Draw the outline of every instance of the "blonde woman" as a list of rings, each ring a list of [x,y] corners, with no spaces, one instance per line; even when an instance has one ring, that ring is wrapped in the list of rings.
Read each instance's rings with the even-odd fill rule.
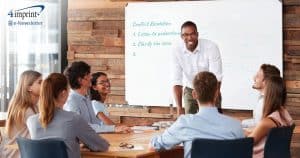
[[[263,91],[264,95],[263,114],[261,121],[260,121],[254,129],[248,136],[254,138],[254,143],[253,158],[263,158],[264,152],[264,148],[266,140],[266,137],[270,130],[275,127],[285,126],[289,126],[293,124],[292,118],[291,117],[287,110],[284,108],[286,96],[285,88],[285,84],[282,78],[278,76],[274,76],[267,79],[266,79],[265,83],[266,83],[265,87]]]
[[[26,125],[26,121],[28,117],[38,112],[37,107],[37,103],[39,99],[40,90],[40,86],[42,81],[42,74],[33,70],[29,70],[22,73],[21,75],[13,96],[9,103],[8,112],[8,116],[5,127],[5,132],[3,135],[3,146],[7,145],[16,144],[16,137],[23,137],[30,138],[29,132]],[[4,154],[3,157],[12,158],[16,158],[20,157],[19,151],[16,149],[4,148],[2,154]]]
[[[62,138],[65,142],[67,149],[68,157],[73,158],[80,158],[80,149],[79,140],[83,143],[90,149],[93,151],[104,151],[108,150],[109,145],[107,141],[95,133],[95,132],[81,116],[73,112],[64,111],[63,106],[68,98],[69,92],[68,83],[67,79],[64,75],[57,73],[52,73],[43,81],[41,89],[41,94],[40,98],[39,107],[40,113],[30,117],[27,121],[27,125],[32,139],[55,138]]]

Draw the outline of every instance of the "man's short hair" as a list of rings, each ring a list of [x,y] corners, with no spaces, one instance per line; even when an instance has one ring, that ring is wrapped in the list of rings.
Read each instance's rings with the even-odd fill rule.
[[[280,71],[276,66],[269,64],[262,64],[260,67],[261,71],[262,70],[264,77],[264,79],[267,79],[273,76],[278,77],[280,77]]]
[[[215,96],[218,89],[218,82],[216,77],[213,73],[205,71],[197,74],[194,79],[193,82],[194,89],[196,93],[198,98],[195,98],[201,103],[214,102]]]
[[[80,78],[84,78],[84,76],[89,74],[91,69],[91,67],[86,63],[82,61],[76,61],[78,62],[73,62],[70,66],[65,69],[64,74],[68,79],[70,85],[72,89],[76,89],[81,88],[81,86],[78,80]]]
[[[183,23],[181,27],[181,31],[184,27],[194,27],[197,32],[197,27],[195,23],[191,21],[187,21]]]

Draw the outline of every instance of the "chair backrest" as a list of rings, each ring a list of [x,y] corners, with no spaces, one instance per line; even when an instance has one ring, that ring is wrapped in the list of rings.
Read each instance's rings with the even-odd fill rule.
[[[66,147],[66,146],[63,140],[59,139],[50,139],[32,140],[24,138],[17,138],[17,141],[19,149],[21,154],[21,158],[68,158]]]
[[[203,139],[195,139],[192,143],[191,158],[252,158],[253,148],[253,138],[248,137],[250,138],[244,138],[229,140],[223,140]]]
[[[264,149],[264,158],[289,158],[291,157],[290,152],[290,146],[294,128],[295,128],[295,124],[289,126],[273,128],[270,131],[267,137]]]

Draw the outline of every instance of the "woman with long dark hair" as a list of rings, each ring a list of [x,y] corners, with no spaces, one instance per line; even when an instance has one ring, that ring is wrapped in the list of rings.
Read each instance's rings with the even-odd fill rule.
[[[286,93],[284,80],[280,77],[278,76],[274,76],[269,78],[265,81],[266,85],[264,89],[264,94],[263,115],[261,120],[258,124],[254,129],[248,136],[254,138],[254,144],[253,158],[263,158],[264,152],[264,148],[266,140],[266,137],[270,130],[275,127],[285,126],[289,126],[293,124],[292,118],[288,112],[285,108]]]
[[[92,85],[90,89],[90,95],[92,102],[93,108],[96,116],[107,125],[114,125],[114,123],[109,117],[109,113],[106,108],[106,106],[104,103],[107,97],[110,92],[110,82],[106,74],[102,72],[95,72],[97,73],[93,73],[92,76],[91,83]]]

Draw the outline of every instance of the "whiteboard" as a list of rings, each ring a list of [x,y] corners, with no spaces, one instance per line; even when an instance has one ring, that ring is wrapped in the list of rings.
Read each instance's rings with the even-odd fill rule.
[[[135,105],[168,106],[174,102],[171,81],[171,57],[172,49],[182,41],[180,37],[180,29],[182,24],[186,21],[190,20],[196,23],[200,38],[208,39],[216,43],[219,47],[222,58],[223,66],[223,76],[221,89],[222,97],[222,107],[233,109],[252,109],[257,103],[258,92],[252,88],[253,81],[253,77],[261,64],[266,63],[275,65],[282,70],[282,5],[280,1],[276,0],[220,0],[218,1],[191,1],[169,2],[139,2],[129,3],[125,10],[125,81],[126,91],[125,98],[129,105]]]

